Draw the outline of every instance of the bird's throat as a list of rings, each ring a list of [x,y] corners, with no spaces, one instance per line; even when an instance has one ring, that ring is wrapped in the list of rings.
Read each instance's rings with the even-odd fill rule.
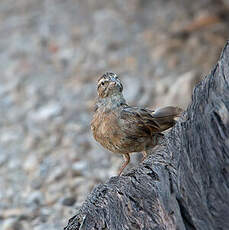
[[[97,103],[98,108],[101,109],[102,109],[106,111],[115,109],[115,108],[123,105],[127,103],[126,102],[122,94],[113,94],[108,97],[102,98],[98,98]]]

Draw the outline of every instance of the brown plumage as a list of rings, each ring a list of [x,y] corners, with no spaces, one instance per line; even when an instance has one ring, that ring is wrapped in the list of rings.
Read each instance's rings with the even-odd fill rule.
[[[125,161],[119,172],[120,175],[130,160],[129,154],[133,152],[143,152],[144,158],[145,159],[147,155],[145,151],[157,145],[159,140],[164,135],[160,133],[176,124],[174,118],[178,116],[183,111],[179,108],[170,106],[154,111],[147,109],[136,107],[132,107],[127,105],[122,93],[123,87],[121,82],[115,73],[107,73],[99,78],[97,88],[98,96],[93,119],[91,123],[91,127],[95,140],[99,142],[103,147],[114,153],[119,153],[124,155]]]

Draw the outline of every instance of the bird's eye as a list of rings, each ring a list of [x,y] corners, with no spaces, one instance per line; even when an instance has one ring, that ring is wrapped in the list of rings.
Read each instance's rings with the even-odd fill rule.
[[[101,85],[104,85],[106,83],[102,82],[101,81]]]

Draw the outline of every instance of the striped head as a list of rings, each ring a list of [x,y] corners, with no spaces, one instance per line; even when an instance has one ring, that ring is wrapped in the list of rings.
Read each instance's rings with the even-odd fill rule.
[[[106,73],[98,79],[97,90],[98,96],[101,98],[105,98],[114,95],[122,94],[123,88],[123,86],[120,80],[116,74],[114,73],[108,72]]]

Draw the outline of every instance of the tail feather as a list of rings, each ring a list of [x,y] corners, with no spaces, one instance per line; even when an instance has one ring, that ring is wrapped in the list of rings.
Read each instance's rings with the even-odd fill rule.
[[[176,121],[176,117],[177,119],[181,114],[184,111],[180,108],[171,106],[167,106],[167,107],[160,108],[153,112],[152,115],[160,126],[161,130],[160,130],[161,132],[175,125]]]

